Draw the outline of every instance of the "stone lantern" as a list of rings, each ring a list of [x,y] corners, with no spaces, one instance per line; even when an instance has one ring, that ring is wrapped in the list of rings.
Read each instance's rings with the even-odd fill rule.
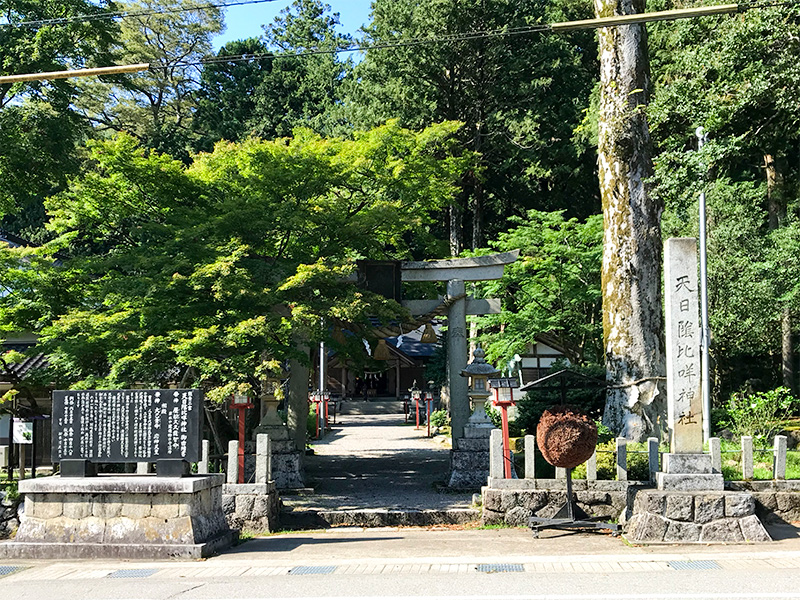
[[[485,361],[485,351],[479,346],[473,351],[473,360],[461,372],[461,376],[469,378],[468,387],[468,395],[474,411],[473,416],[480,411],[485,415],[484,405],[491,394],[488,383],[489,378],[498,376],[500,372],[494,367]]]
[[[261,419],[259,425],[254,432],[254,436],[260,433],[268,433],[272,435],[274,439],[282,438],[285,426],[278,413],[278,408],[280,401],[277,393],[280,388],[281,382],[279,379],[272,377],[264,377],[261,383],[261,392],[260,396],[261,404]],[[280,433],[276,435],[276,429],[281,429]]]
[[[491,431],[494,427],[485,410],[484,404],[491,394],[487,384],[489,377],[496,376],[500,373],[485,361],[485,352],[478,346],[473,353],[473,360],[461,372],[461,376],[469,378],[468,391],[469,398],[474,405],[474,411],[464,427],[463,437],[457,439],[451,455],[451,474],[448,486],[456,489],[471,488],[485,485],[489,474],[489,440]]]

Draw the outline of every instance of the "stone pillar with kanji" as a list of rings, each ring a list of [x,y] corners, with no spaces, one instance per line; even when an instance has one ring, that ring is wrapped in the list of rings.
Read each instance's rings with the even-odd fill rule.
[[[668,412],[667,419],[670,436],[670,453],[663,455],[662,471],[657,474],[658,488],[664,490],[722,490],[724,483],[721,474],[712,473],[711,456],[703,453],[703,415],[700,370],[699,287],[696,238],[670,238],[665,242],[664,263]]]

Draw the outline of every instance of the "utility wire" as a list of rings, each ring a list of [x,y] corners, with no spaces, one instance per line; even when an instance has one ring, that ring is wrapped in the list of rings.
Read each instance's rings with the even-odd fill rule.
[[[630,15],[625,15],[559,23],[541,24],[516,28],[508,28],[435,36],[426,36],[376,44],[354,44],[333,49],[311,49],[293,53],[247,54],[209,57],[200,60],[162,64],[121,65],[94,69],[8,76],[0,76],[0,84],[38,80],[97,75],[97,71],[115,72],[131,72],[179,67],[199,66],[224,63],[321,55],[333,55],[341,53],[407,47],[436,43],[463,41],[536,33],[556,33],[644,23],[656,21],[673,20],[736,13],[754,9],[781,6],[800,6],[800,0],[755,0],[748,3],[717,5]],[[212,6],[228,6],[236,4],[251,4],[276,0],[243,0],[237,3],[217,4]]]
[[[517,28],[507,28],[484,31],[478,31],[436,36],[424,36],[413,38],[407,38],[400,41],[374,44],[352,44],[334,49],[312,49],[289,53],[278,53],[248,54],[210,57],[190,62],[172,63],[168,66],[195,66],[242,61],[290,58],[344,53],[395,48],[410,47],[435,43],[467,41],[497,37],[511,36],[550,31],[550,25],[544,24]],[[152,68],[162,68],[167,65],[153,64]]]
[[[278,0],[240,0],[231,2],[215,3],[210,3],[199,5],[180,7],[143,10],[122,11],[80,15],[65,17],[16,22],[0,22],[0,27],[4,28],[15,27],[36,27],[67,24],[75,22],[80,22],[100,20],[114,20],[118,19],[176,13],[227,7],[274,2]]]
[[[800,5],[800,0],[756,0],[747,3],[716,5],[666,11],[547,24],[540,24],[522,27],[477,31],[435,36],[423,36],[375,44],[363,44],[355,43],[335,49],[312,49],[291,53],[280,53],[250,54],[208,57],[197,61],[174,63],[168,66],[197,66],[235,62],[323,55],[417,46],[437,43],[466,41],[542,33],[558,33],[612,26],[736,13],[761,8],[790,5]],[[151,65],[151,68],[163,68],[167,65]]]

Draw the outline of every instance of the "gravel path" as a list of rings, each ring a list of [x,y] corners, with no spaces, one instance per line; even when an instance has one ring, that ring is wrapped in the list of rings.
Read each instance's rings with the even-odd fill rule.
[[[316,491],[312,496],[282,496],[284,504],[299,509],[351,510],[360,508],[427,509],[468,508],[471,501],[471,493],[441,491],[449,474],[449,448],[426,437],[427,429],[415,430],[413,425],[404,423],[404,415],[342,415],[332,431],[322,439],[313,442],[314,455],[306,457],[306,483]]]

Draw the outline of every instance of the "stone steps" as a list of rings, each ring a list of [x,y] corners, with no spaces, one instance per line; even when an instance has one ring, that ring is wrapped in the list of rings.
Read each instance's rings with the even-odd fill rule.
[[[280,511],[280,528],[286,530],[326,529],[333,527],[362,527],[367,528],[409,526],[421,527],[439,525],[463,525],[480,521],[480,511],[476,509],[441,509],[419,510],[373,509],[335,510],[304,510]]]
[[[388,400],[371,400],[367,401],[359,400],[348,400],[342,402],[339,410],[339,414],[344,415],[368,415],[391,414],[403,414],[403,402],[397,400],[392,399]]]

